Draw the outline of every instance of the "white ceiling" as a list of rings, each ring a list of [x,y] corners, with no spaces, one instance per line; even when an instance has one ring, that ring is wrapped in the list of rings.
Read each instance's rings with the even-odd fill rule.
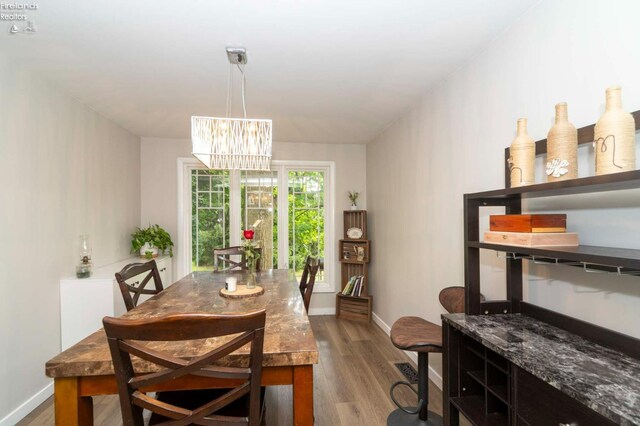
[[[288,142],[367,143],[418,100],[436,81],[468,60],[526,11],[536,0],[372,0],[362,1],[340,0],[311,1],[295,0],[207,0],[171,1],[161,0],[50,0],[37,2],[40,10],[29,13],[39,29],[35,35],[0,33],[0,53],[35,71],[75,98],[140,136],[189,138],[190,115],[225,115],[228,64],[224,48],[228,45],[246,46],[249,58],[247,69],[247,104],[249,117],[274,119],[274,140]],[[234,115],[240,115],[237,89]]]

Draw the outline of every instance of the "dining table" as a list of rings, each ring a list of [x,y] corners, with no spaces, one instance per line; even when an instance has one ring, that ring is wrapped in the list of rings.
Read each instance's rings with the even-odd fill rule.
[[[264,289],[264,294],[243,298],[229,298],[221,296],[220,292],[229,276],[237,277],[238,284],[246,283],[248,271],[231,271],[225,272],[197,271],[189,274],[122,316],[124,318],[149,318],[179,313],[198,312],[221,314],[240,314],[266,309],[266,318],[263,353],[263,366],[261,382],[263,386],[292,385],[293,425],[312,425],[314,421],[313,404],[313,365],[318,363],[317,346],[298,286],[294,271],[279,269],[257,271],[257,284]],[[46,375],[54,379],[54,401],[56,426],[93,425],[93,395],[118,394],[111,356],[103,328],[99,330],[57,355],[46,363]],[[159,342],[163,351],[171,355],[187,359],[203,354],[225,343],[231,336],[191,341]],[[144,389],[149,392],[168,390],[219,388],[238,385],[227,380],[197,376],[186,376],[158,386]],[[249,350],[247,345],[222,359],[220,363],[227,366],[246,366]],[[158,370],[158,366],[140,363],[137,373],[145,373]]]

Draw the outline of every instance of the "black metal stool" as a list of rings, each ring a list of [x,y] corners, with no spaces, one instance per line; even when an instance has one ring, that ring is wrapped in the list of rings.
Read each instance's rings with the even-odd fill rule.
[[[434,426],[444,425],[442,417],[428,410],[428,353],[442,353],[442,328],[437,325],[418,317],[410,316],[398,319],[392,326],[390,335],[392,343],[398,348],[407,351],[415,351],[418,355],[418,392],[407,381],[399,381],[393,384],[390,390],[390,395],[392,400],[398,408],[389,415],[387,421],[387,426],[403,426],[407,425]],[[449,287],[442,290],[439,295],[439,299],[443,307],[450,313],[459,313],[464,312],[464,287]],[[405,385],[418,394],[418,402],[417,407],[402,407],[396,400],[393,394],[394,389],[400,385]]]
[[[405,381],[399,381],[393,384],[390,390],[391,398],[398,408],[390,414],[387,420],[387,426],[421,425],[438,426],[443,424],[442,417],[428,410],[428,353],[442,353],[442,334],[441,327],[418,317],[402,317],[393,324],[391,331],[391,342],[400,349],[410,351],[416,351],[418,355],[418,402],[417,407],[403,407],[398,403],[393,394],[394,389],[400,385],[405,385],[415,392],[411,384]]]

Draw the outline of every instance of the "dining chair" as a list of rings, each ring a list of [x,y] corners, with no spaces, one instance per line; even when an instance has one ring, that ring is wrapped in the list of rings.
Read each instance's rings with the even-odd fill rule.
[[[318,271],[322,264],[321,260],[310,256],[307,256],[304,267],[299,286],[300,291],[303,298],[305,308],[308,313],[311,298],[313,291],[316,276]]]
[[[116,279],[123,297],[127,312],[137,306],[139,299],[141,295],[153,295],[157,294],[163,290],[163,286],[155,259],[145,263],[134,263],[126,265],[123,269],[115,274]],[[146,287],[153,278],[154,289],[147,289]],[[139,276],[146,273],[147,274],[134,282],[129,281],[134,277]]]
[[[214,271],[219,272],[234,270],[244,270],[248,269],[247,261],[245,257],[244,251],[242,246],[230,246],[232,247],[218,248],[214,249]],[[260,255],[256,263],[256,270],[260,270],[262,252],[262,248],[256,248],[256,250]],[[235,260],[239,255],[241,260]]]
[[[103,323],[113,362],[124,425],[143,426],[143,409],[153,412],[150,424],[161,423],[165,425],[206,424],[245,424],[251,426],[260,426],[264,411],[261,381],[265,318],[265,310],[239,315],[223,315],[204,313],[175,314],[152,318],[136,319],[105,317]],[[200,393],[200,395],[210,395],[210,399],[203,401],[196,398],[166,398],[171,395],[190,394],[195,391],[162,391],[163,399],[158,399],[142,392],[141,388],[161,385],[188,375],[236,381],[243,381],[238,386],[215,393]],[[167,342],[202,339],[233,335],[239,334],[216,348],[187,360],[160,349],[162,343]],[[237,367],[215,366],[215,362],[247,344],[251,346],[247,368]],[[132,362],[132,355],[160,368],[152,372],[138,372]],[[240,413],[224,411],[234,405],[239,405],[244,411]],[[158,346],[145,345],[145,342],[163,342]]]

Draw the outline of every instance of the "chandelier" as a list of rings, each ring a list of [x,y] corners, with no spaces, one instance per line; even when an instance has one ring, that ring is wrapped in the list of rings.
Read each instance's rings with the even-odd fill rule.
[[[247,170],[270,170],[272,144],[272,119],[248,119],[246,115],[245,88],[245,66],[247,62],[246,50],[242,48],[231,48],[226,48],[230,65],[227,92],[227,110],[225,118],[195,116],[191,116],[192,154],[206,166],[210,169]],[[240,71],[242,79],[242,102],[244,118],[229,118],[233,83],[232,74],[235,66]]]

